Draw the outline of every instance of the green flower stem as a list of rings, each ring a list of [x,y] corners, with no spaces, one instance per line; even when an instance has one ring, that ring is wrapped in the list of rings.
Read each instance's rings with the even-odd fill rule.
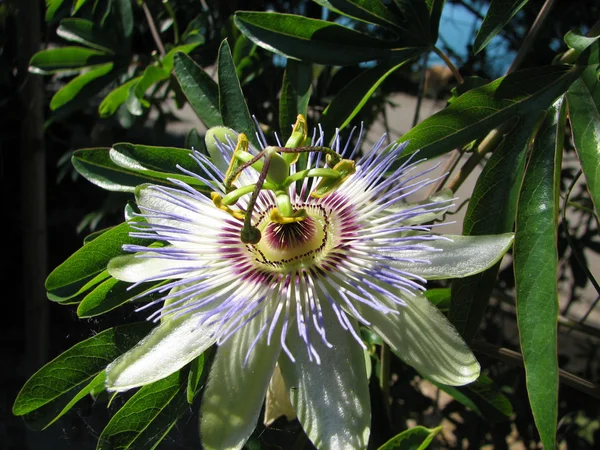
[[[244,186],[233,191],[224,196],[222,200],[222,205],[228,206],[236,203],[239,198],[254,191],[257,185],[253,184],[251,185]]]
[[[317,168],[315,169],[310,169],[301,171],[294,174],[288,177],[285,182],[286,187],[292,184],[293,182],[301,180],[305,178],[313,177],[317,177],[328,178],[336,179],[340,177],[340,173],[334,169],[322,168]]]
[[[464,83],[464,80],[457,68],[452,62],[446,54],[441,51],[441,50],[434,46],[432,50],[441,58],[452,72],[454,76],[458,82],[460,84]]]
[[[251,197],[249,201],[244,219],[244,224],[241,233],[241,240],[245,243],[255,244],[259,242],[261,237],[260,232],[258,229],[252,226],[252,213],[258,197],[266,178],[270,164],[270,154],[267,153],[263,166]]]
[[[285,217],[292,217],[294,211],[291,202],[288,192],[285,190],[276,191],[276,198],[277,208],[281,214]]]

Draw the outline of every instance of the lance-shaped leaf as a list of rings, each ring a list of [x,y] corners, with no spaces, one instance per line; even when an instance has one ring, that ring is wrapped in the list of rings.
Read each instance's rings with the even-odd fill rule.
[[[122,449],[132,450],[136,449],[143,450],[154,448],[161,442],[176,423],[190,409],[186,399],[187,371],[173,373],[168,377],[142,388],[128,400],[125,404],[111,419],[100,435],[97,450]]]
[[[373,23],[389,29],[399,29],[400,19],[394,14],[382,3],[378,0],[313,0],[317,3],[336,13],[347,17],[351,17],[369,23]]]
[[[114,41],[110,38],[110,34],[104,32],[96,26],[94,22],[85,19],[77,18],[69,18],[61,21],[60,25],[57,30],[57,34],[64,39],[73,42],[85,45],[86,46],[110,54],[114,54],[116,46]]]
[[[512,18],[516,13],[528,3],[528,0],[492,0],[489,8],[476,37],[474,42],[473,49],[474,53],[476,54],[483,50],[487,45],[502,29]]]
[[[341,129],[345,128],[358,113],[367,102],[374,92],[388,76],[401,67],[410,60],[406,60],[398,64],[386,63],[382,63],[366,71],[354,79],[340,91],[323,112],[322,125],[326,135],[333,135],[333,130],[337,128]]]
[[[568,108],[574,143],[586,178],[588,188],[597,211],[600,211],[600,85],[597,74],[600,68],[600,46],[597,42],[590,49],[589,65],[584,70],[581,77],[571,87],[567,93]]]
[[[168,186],[176,186],[170,179],[177,178],[201,190],[206,189],[204,183],[194,177],[182,174],[177,168],[177,164],[196,172],[198,168],[189,156],[189,150],[124,144],[116,144],[113,149],[100,148],[92,149],[84,149],[74,152],[72,159],[73,166],[83,176],[91,182],[109,191],[128,192],[134,192],[136,187],[142,184],[150,182]]]
[[[517,209],[514,258],[517,316],[521,347],[525,366],[527,389],[532,411],[544,448],[555,449],[558,406],[558,366],[557,355],[558,285],[557,219],[559,211],[559,190],[565,120],[565,109],[561,98],[550,110],[536,137],[526,170]]]
[[[79,288],[104,271],[110,259],[123,254],[122,244],[135,244],[140,245],[148,242],[147,240],[129,237],[129,233],[134,231],[128,223],[122,223],[99,236],[95,239],[82,247],[64,262],[51,272],[46,281],[46,289],[59,295],[64,296],[76,293]]]
[[[334,23],[325,21],[287,14],[255,12],[242,12],[236,12],[234,20],[239,29],[256,44],[268,50],[284,56],[320,64],[333,65],[348,65],[371,60],[380,60],[390,58],[396,54],[402,55],[405,50],[401,48],[392,50],[394,41],[384,41]]]
[[[113,63],[107,63],[82,74],[73,79],[58,91],[52,98],[50,105],[50,110],[55,111],[71,102],[75,102],[78,97],[87,99],[98,92],[112,81],[115,77],[107,76],[112,70],[114,66]]]
[[[34,54],[30,62],[29,71],[33,73],[44,75],[67,71],[77,71],[87,67],[95,66],[111,62],[113,60],[113,56],[102,51],[76,46],[69,46],[59,48],[44,50]]]
[[[121,105],[127,101],[131,89],[141,80],[142,76],[138,76],[119,86],[109,93],[100,104],[98,108],[98,111],[101,117],[105,117],[112,116],[118,109]]]
[[[84,297],[77,307],[77,315],[81,318],[88,318],[98,316],[114,309],[128,302],[134,297],[141,296],[150,289],[158,285],[148,284],[143,283],[129,290],[130,284],[119,281],[111,277],[105,281]],[[163,295],[155,293],[144,297],[144,301],[151,301]]]
[[[294,60],[288,60],[284,75],[279,107],[279,122],[282,140],[285,143],[291,134],[292,127],[296,120],[297,115],[301,114],[306,118],[308,104],[311,92],[312,68],[310,64],[298,62]]]
[[[426,119],[403,136],[398,142],[409,142],[400,161],[404,161],[413,153],[419,149],[419,157],[430,158],[438,156],[481,137],[485,133],[516,115],[536,115],[551,105],[559,96],[563,94],[577,77],[581,69],[565,66],[549,66],[528,70],[523,70],[498,79],[488,84],[471,90],[458,97],[450,106]]]
[[[183,92],[196,114],[204,123],[208,128],[223,125],[223,123],[219,109],[219,93],[217,83],[198,65],[188,56],[183,53],[176,53],[174,56],[174,67],[175,75],[180,85]]]
[[[170,50],[161,61],[147,67],[140,81],[136,85],[134,91],[137,98],[142,99],[145,93],[150,87],[156,83],[169,78],[173,69],[174,57],[175,53],[180,53],[187,54],[200,44],[196,43],[193,43],[176,47]]]
[[[224,125],[246,135],[249,140],[256,148],[260,148],[256,135],[256,130],[252,118],[250,114],[238,78],[229,45],[225,39],[219,48],[218,65],[219,99],[219,107]]]
[[[381,446],[378,450],[423,450],[429,447],[429,446],[437,434],[442,430],[441,426],[431,429],[421,426],[416,426],[400,433]]]
[[[112,328],[99,333],[92,337],[77,344],[44,366],[28,380],[17,397],[13,409],[13,413],[20,416],[28,415],[29,420],[40,428],[46,427],[57,419],[94,388],[98,388],[99,373],[104,370],[107,364],[128,350],[151,329],[151,323],[138,323]]]
[[[504,138],[487,163],[476,183],[465,218],[463,230],[463,235],[475,235],[498,234],[512,231],[515,216],[517,197],[523,174],[526,149],[532,137],[537,117],[528,115],[520,118],[518,123]],[[452,281],[452,297],[449,318],[468,343],[477,332],[496,278],[500,263],[480,274]]]

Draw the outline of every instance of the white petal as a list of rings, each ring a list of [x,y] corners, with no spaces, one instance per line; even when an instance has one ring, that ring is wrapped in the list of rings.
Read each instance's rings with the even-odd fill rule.
[[[288,421],[296,419],[297,417],[296,413],[290,401],[289,397],[279,366],[276,365],[271,379],[269,385],[266,396],[265,407],[264,422],[265,426],[269,426],[281,416],[285,416]]]
[[[377,333],[404,362],[414,367],[420,374],[440,383],[451,385],[464,385],[477,379],[480,372],[480,367],[472,352],[446,317],[420,293],[413,296],[402,295],[406,302],[406,306],[397,307],[399,314],[386,314],[357,303],[359,311],[367,321],[371,323],[370,327]],[[384,303],[391,307],[385,299],[381,298]]]
[[[152,185],[143,185],[136,190],[136,200],[142,212],[149,214],[146,218],[151,224],[160,225],[182,229],[203,235],[214,229],[220,229],[223,220],[231,216],[215,207],[209,199],[198,194],[198,197],[193,197],[182,191],[178,191]],[[159,190],[166,190],[172,197],[168,196]],[[166,231],[159,234],[170,235]]]
[[[140,257],[132,254],[118,257],[111,259],[107,267],[109,274],[118,280],[135,283],[150,279],[162,279],[173,278],[171,279],[181,278],[181,275],[173,275],[169,272],[180,267],[188,267],[190,262],[171,259],[160,258],[160,254],[153,258],[145,257]],[[160,276],[164,274],[164,278],[155,278]],[[189,277],[189,274],[184,275]]]
[[[123,391],[159,380],[175,372],[197,357],[216,341],[214,337],[215,326],[202,326],[198,324],[202,318],[202,314],[192,314],[173,319],[165,320],[133,348],[118,358],[107,367],[107,376],[106,387],[112,391]]]
[[[396,256],[400,258],[404,258],[429,261],[431,263],[425,263],[399,260],[392,263],[396,267],[418,276],[428,279],[460,278],[476,274],[485,270],[499,261],[511,246],[514,238],[512,232],[507,234],[484,236],[444,236],[452,240],[434,240],[425,244],[439,250],[415,250],[403,251],[396,254],[388,253],[388,256]]]
[[[301,425],[315,446],[320,450],[348,450],[363,449],[367,447],[370,431],[370,403],[363,351],[348,331],[342,329],[329,304],[323,303],[324,326],[329,342],[335,347],[327,348],[316,333],[311,333],[312,344],[316,349],[322,360],[320,365],[310,361],[305,343],[298,335],[297,326],[292,327],[288,334],[287,344],[297,361],[291,362],[288,356],[282,353],[279,363],[286,386]]]
[[[391,213],[397,213],[403,210],[411,210],[411,213],[420,213],[402,222],[403,225],[408,225],[423,224],[437,219],[443,216],[453,205],[453,192],[449,189],[444,189],[420,202],[408,203],[399,207],[390,208],[385,210],[385,215],[389,215]],[[418,205],[422,205],[421,208],[413,209]]]
[[[265,332],[252,351],[245,365],[244,364],[248,351],[268,317],[264,312],[240,330],[219,347],[212,366],[206,389],[203,396],[201,409],[200,430],[203,447],[208,450],[220,450],[241,449],[256,427],[269,382],[281,350],[280,339],[276,340],[267,345]]]

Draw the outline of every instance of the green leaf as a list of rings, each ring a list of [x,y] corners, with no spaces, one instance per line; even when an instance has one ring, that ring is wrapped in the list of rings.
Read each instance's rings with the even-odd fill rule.
[[[340,91],[323,112],[322,125],[326,135],[331,135],[336,128],[342,129],[346,127],[365,105],[375,91],[388,76],[411,60],[407,60],[395,65],[390,63],[382,63],[366,71],[354,79]]]
[[[203,152],[205,148],[204,140],[203,139],[195,128],[191,128],[186,138],[185,147],[192,150]]]
[[[403,16],[399,24],[403,33],[399,36],[399,40],[406,45],[416,45],[426,47],[434,46],[437,40],[438,26],[431,22],[428,0],[393,0]],[[440,9],[444,5],[436,5]]]
[[[433,158],[481,137],[485,133],[509,119],[526,114],[535,116],[548,107],[562,94],[577,77],[580,69],[566,66],[548,66],[517,72],[498,79],[481,87],[470,90],[456,99],[450,106],[426,119],[403,136],[398,142],[409,142],[399,162],[406,161],[411,154],[419,150],[419,158]]]
[[[64,2],[64,0],[46,0],[46,10],[45,19],[46,23],[50,23],[55,20],[54,19],[57,12],[60,9]]]
[[[33,412],[43,407],[48,406],[60,397],[66,394],[72,394],[71,400],[76,397],[80,389],[93,388],[97,380],[93,380],[110,362],[134,346],[151,328],[152,324],[144,322],[112,328],[99,333],[77,344],[44,366],[30,378],[20,391],[13,407],[13,414],[20,416]],[[63,404],[57,414],[64,414]]]
[[[98,111],[101,117],[108,117],[114,114],[122,104],[126,102],[129,95],[130,90],[140,81],[142,77],[138,76],[117,87],[106,96],[98,107]]]
[[[89,1],[87,0],[76,0],[76,2],[72,9],[72,15],[73,15],[83,6]]]
[[[600,36],[596,36],[590,37],[584,35],[577,31],[570,31],[565,34],[564,40],[568,47],[577,51],[578,55],[582,53],[600,38]]]
[[[133,13],[131,4],[132,4],[131,0],[113,0],[113,3],[116,9],[116,16],[119,20],[120,30],[122,34],[122,37],[129,41],[133,33],[134,21]],[[129,42],[127,42],[127,46],[129,46]]]
[[[313,0],[318,4],[338,14],[357,19],[367,23],[373,23],[389,29],[394,29],[398,28],[399,18],[394,16],[390,10],[378,0]]]
[[[598,62],[600,46],[596,43],[592,48],[592,58],[590,63],[583,72],[581,78],[574,83],[567,93],[567,100],[573,139],[586,179],[587,185],[597,213],[600,211],[600,84],[598,80],[598,73],[600,69]]]
[[[88,97],[98,92],[113,79],[104,77],[113,70],[113,63],[109,63],[93,69],[78,76],[72,80],[59,90],[52,98],[50,105],[50,109],[54,111],[73,101],[79,96]]]
[[[110,311],[128,302],[134,297],[142,294],[152,288],[159,286],[159,284],[141,284],[129,290],[131,284],[119,281],[111,277],[98,286],[81,301],[77,309],[77,315],[81,318],[88,318],[100,315]],[[144,297],[144,299],[150,301],[160,297],[164,294],[155,294]]]
[[[194,177],[181,174],[176,166],[178,164],[197,173],[199,168],[191,158],[186,158],[191,152],[187,150],[126,144],[116,144],[113,149],[102,148],[77,150],[73,155],[72,160],[73,165],[78,172],[91,182],[107,190],[125,192],[134,192],[136,187],[142,184],[150,182],[172,187],[176,185],[168,178],[177,178],[201,190],[207,188],[202,182]]]
[[[184,94],[197,115],[208,128],[223,125],[223,121],[219,109],[219,89],[216,82],[199,66],[188,56],[182,53],[176,53],[174,56],[174,67],[175,75],[179,83]]]
[[[523,175],[526,150],[532,138],[537,120],[537,114],[521,117],[514,128],[508,132],[487,163],[477,181],[465,217],[463,231],[463,235],[479,235],[500,234],[512,231],[515,217],[517,198]],[[449,318],[466,341],[470,342],[477,332],[495,282],[500,262],[493,267],[479,274],[452,281],[452,297]]]
[[[286,142],[291,134],[291,128],[295,123],[297,115],[300,114],[307,118],[307,112],[308,104],[311,92],[312,68],[310,64],[298,62],[294,60],[288,60],[284,75],[279,107],[279,120],[282,142]]]
[[[450,300],[451,288],[435,288],[433,289],[429,289],[424,292],[425,297],[439,309],[443,312],[448,310],[450,306]]]
[[[493,381],[485,375],[481,375],[475,382],[465,386],[458,387],[443,385],[431,380],[429,381],[448,394],[456,400],[490,422],[495,423],[508,420],[513,413],[513,409],[509,399],[503,394],[499,390]]]
[[[103,282],[110,277],[107,270],[105,270],[90,278],[89,277],[76,283],[57,290],[55,291],[47,292],[47,296],[49,300],[62,304],[62,305],[75,304],[79,303],[85,295],[99,284]]]
[[[473,49],[475,55],[485,48],[488,44],[502,29],[511,20],[514,15],[528,3],[528,0],[492,0],[487,13],[478,32],[474,42]]]
[[[125,222],[107,231],[81,248],[50,273],[45,284],[47,291],[62,293],[66,291],[74,291],[105,270],[107,264],[112,258],[126,253],[122,250],[122,244],[146,244],[148,240],[130,237],[128,233],[135,231]]]
[[[514,257],[517,317],[520,339],[526,374],[527,389],[532,411],[544,448],[555,449],[558,406],[558,370],[557,347],[558,305],[558,252],[556,247],[558,228],[560,174],[566,116],[562,98],[550,110],[536,137],[526,170],[517,209]]]
[[[219,107],[221,115],[223,119],[223,124],[239,133],[244,133],[248,139],[257,149],[261,148],[256,137],[256,130],[252,118],[250,114],[238,79],[236,74],[236,70],[228,43],[225,39],[219,48],[218,65],[219,95]]]
[[[182,415],[188,411],[189,405],[186,399],[186,386],[185,371],[174,373],[168,377],[143,387],[130,398],[125,404],[112,418],[99,437],[97,450],[106,450],[123,449],[132,450],[137,449],[142,450],[153,449],[160,443]]]
[[[57,30],[57,34],[64,39],[73,42],[85,45],[85,46],[110,54],[115,54],[115,43],[110,39],[110,35],[100,29],[91,21],[78,18],[69,18],[62,20]]]
[[[142,99],[147,90],[154,84],[158,82],[169,78],[173,69],[174,55],[178,53],[187,54],[199,45],[197,43],[193,43],[176,47],[169,51],[161,61],[147,67],[145,70],[141,80],[135,87],[135,96]]]
[[[95,66],[111,62],[113,58],[113,56],[102,51],[76,46],[69,46],[65,47],[44,50],[34,54],[30,61],[29,71],[33,73],[45,75],[66,71],[80,70],[86,67]]]
[[[200,381],[202,380],[204,372],[205,358],[205,354],[201,354],[200,356],[191,362],[190,367],[186,392],[186,397],[189,404],[193,404],[194,399],[199,392]]]
[[[234,19],[236,26],[252,41],[265,49],[287,57],[328,65],[349,65],[366,61],[387,59],[397,56],[401,58],[406,52],[415,49],[393,48],[394,41],[384,41],[334,23],[295,15],[266,12],[242,12],[235,13]]]
[[[426,0],[429,6],[430,14],[430,25],[431,41],[434,45],[437,42],[439,34],[439,25],[443,9],[445,5],[445,0]]]
[[[429,447],[429,446],[437,434],[442,430],[441,426],[431,429],[421,426],[416,426],[400,433],[381,446],[378,450],[423,450]]]

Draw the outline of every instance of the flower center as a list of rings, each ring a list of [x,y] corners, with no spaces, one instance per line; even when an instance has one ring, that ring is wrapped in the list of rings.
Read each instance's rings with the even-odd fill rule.
[[[262,240],[254,246],[263,256],[267,260],[272,263],[279,263],[302,262],[308,259],[312,260],[316,253],[326,245],[327,239],[327,222],[325,218],[318,214],[309,214],[303,221],[281,224],[265,219],[263,223],[258,225],[262,235]]]

